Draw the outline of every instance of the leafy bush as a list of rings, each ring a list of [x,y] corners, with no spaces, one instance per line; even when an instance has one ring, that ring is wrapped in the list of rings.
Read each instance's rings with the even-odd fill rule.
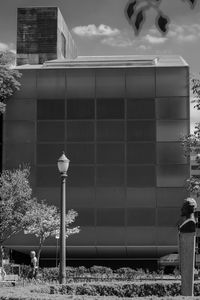
[[[159,296],[159,297],[166,296],[176,296],[180,294],[180,283],[172,283],[168,284],[158,283],[154,283],[150,284],[146,283],[142,283],[138,284],[134,283],[108,283],[110,284],[102,283],[86,283],[82,284],[68,284],[60,286],[59,285],[51,286],[51,294],[72,294],[77,295],[100,296],[105,296],[128,297],[134,297],[139,296],[137,297]],[[195,295],[200,295],[200,288],[195,284]]]

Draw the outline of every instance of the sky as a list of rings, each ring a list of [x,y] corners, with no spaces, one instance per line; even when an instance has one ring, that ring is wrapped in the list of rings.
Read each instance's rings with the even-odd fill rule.
[[[146,11],[146,20],[139,35],[135,36],[134,30],[127,20],[124,11],[129,0],[0,0],[0,50],[9,49],[15,51],[16,47],[16,11],[17,7],[33,6],[58,6],[77,45],[79,55],[125,55],[152,54],[181,55],[189,65],[191,74],[200,74],[200,0],[198,0],[194,9],[191,9],[188,0],[162,0],[159,8],[170,18],[170,23],[168,32],[165,37],[159,32],[155,26],[155,21],[157,14],[156,10],[152,8]],[[191,105],[191,116],[192,128],[194,127],[194,123],[200,120],[200,112],[194,111]],[[137,0],[144,2],[153,2],[156,0]]]

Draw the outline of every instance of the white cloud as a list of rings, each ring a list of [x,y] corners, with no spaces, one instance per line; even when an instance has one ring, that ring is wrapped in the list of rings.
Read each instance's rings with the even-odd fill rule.
[[[72,30],[75,34],[80,36],[83,37],[90,37],[88,38],[96,37],[113,36],[118,35],[120,32],[120,30],[116,28],[111,28],[110,26],[103,24],[97,26],[94,24],[88,24],[90,25],[82,26],[77,26],[72,29]]]
[[[170,25],[170,29],[168,33],[168,37],[169,37],[176,40],[177,42],[182,43],[194,42],[200,39],[200,26],[199,24],[183,25],[178,25],[173,23]]]
[[[166,42],[167,40],[167,38],[165,37],[159,37],[148,34],[145,36],[144,35],[144,40],[145,40],[151,44],[162,44]]]
[[[16,53],[16,51],[13,43],[8,44],[1,42],[0,43],[0,51],[4,51],[8,50],[14,53]]]
[[[104,38],[101,42],[101,43],[114,47],[124,48],[133,46],[134,42],[134,41],[130,39],[130,38],[123,34],[119,34],[119,35],[112,37]]]

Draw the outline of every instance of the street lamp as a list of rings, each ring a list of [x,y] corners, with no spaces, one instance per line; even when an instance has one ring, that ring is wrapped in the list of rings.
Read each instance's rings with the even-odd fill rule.
[[[60,231],[56,232],[55,238],[56,240],[56,269],[58,266],[58,241],[60,237],[59,232]]]
[[[65,284],[66,282],[66,229],[65,225],[66,205],[66,182],[67,172],[69,165],[69,161],[64,152],[63,152],[62,156],[59,159],[57,165],[58,163],[58,168],[61,175],[61,193],[60,214],[60,267],[59,280],[60,284]]]

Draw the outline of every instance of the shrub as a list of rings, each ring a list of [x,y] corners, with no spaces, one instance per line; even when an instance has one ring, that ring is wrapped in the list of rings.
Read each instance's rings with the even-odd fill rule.
[[[68,284],[60,286],[59,285],[51,286],[51,294],[72,294],[77,295],[100,296],[105,296],[128,297],[133,297],[140,296],[138,297],[160,296],[158,297],[167,296],[176,296],[180,294],[180,283],[174,283],[170,284],[156,283],[149,284],[145,283],[138,284],[132,283],[108,283],[110,284],[102,283],[86,283],[82,284]],[[195,284],[195,295],[200,295],[200,288]]]

